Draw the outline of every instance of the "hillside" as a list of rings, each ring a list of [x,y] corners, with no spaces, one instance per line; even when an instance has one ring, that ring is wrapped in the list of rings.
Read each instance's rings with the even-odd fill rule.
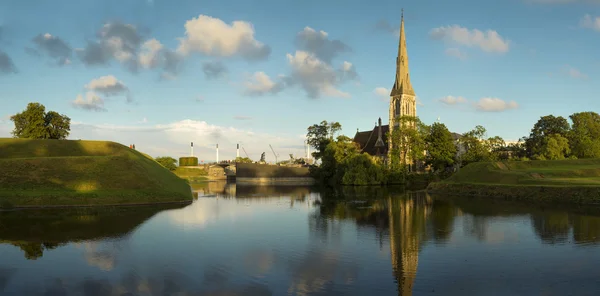
[[[1,138],[0,143],[0,207],[21,206],[86,205],[131,204],[183,201],[192,200],[191,190],[186,181],[179,178],[157,163],[143,154],[118,143],[103,141],[47,140],[9,139]]]
[[[473,163],[466,166],[458,172],[443,182],[451,183],[521,185],[574,186],[600,186],[600,159],[580,159],[578,160],[531,161],[480,163]]]

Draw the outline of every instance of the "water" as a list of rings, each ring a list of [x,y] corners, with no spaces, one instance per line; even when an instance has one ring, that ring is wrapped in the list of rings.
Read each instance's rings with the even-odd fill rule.
[[[433,197],[423,194],[405,194],[393,189],[365,188],[320,192],[300,187],[237,187],[220,183],[198,185],[199,198],[184,208],[146,207],[133,209],[24,211],[0,213],[0,294],[5,295],[600,295],[600,216],[593,209],[558,209],[478,199]]]

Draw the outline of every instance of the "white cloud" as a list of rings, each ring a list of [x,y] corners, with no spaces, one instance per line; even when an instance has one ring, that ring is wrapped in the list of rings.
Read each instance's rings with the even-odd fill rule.
[[[139,56],[139,64],[143,67],[148,69],[153,68],[159,65],[161,56],[160,54],[164,47],[162,43],[157,40],[153,38],[153,39],[148,40],[142,44]]]
[[[92,111],[107,111],[104,107],[104,100],[92,91],[88,91],[85,95],[85,99],[81,94],[77,95],[76,99],[72,103],[73,107],[85,110]]]
[[[244,93],[247,95],[261,95],[269,93],[273,94],[278,92],[282,90],[283,86],[272,81],[272,79],[268,75],[263,72],[255,72],[248,81],[245,82],[245,88]]]
[[[563,71],[568,75],[573,78],[580,79],[587,79],[588,77],[588,76],[577,69],[567,65],[564,69]]]
[[[254,36],[255,32],[252,24],[244,21],[234,21],[229,25],[219,19],[204,15],[200,15],[196,18],[193,18],[185,23],[186,36],[180,39],[180,43],[177,52],[186,55],[193,52],[197,52],[211,56],[219,56],[223,57],[240,56],[249,60],[258,60],[267,58],[271,51],[270,47],[256,40]]]
[[[510,41],[505,39],[493,30],[488,30],[484,32],[476,29],[470,30],[467,28],[456,25],[448,26],[435,28],[430,31],[430,37],[437,40],[444,40],[448,42],[469,47],[477,47],[486,52],[497,53],[505,53],[509,51]]]
[[[580,20],[580,26],[584,28],[592,29],[600,32],[600,17],[592,17],[591,15],[587,14]]]
[[[376,87],[373,91],[375,95],[376,95],[383,101],[389,101],[390,94],[390,90],[384,87]]]
[[[351,51],[351,48],[343,42],[339,40],[330,40],[327,32],[323,31],[317,31],[307,26],[296,35],[296,43],[299,49],[305,51],[313,53],[319,59],[330,65],[334,57],[341,53]]]
[[[467,57],[466,53],[462,52],[460,49],[456,48],[449,48],[445,50],[445,54],[449,56],[455,57],[461,60],[465,60]]]
[[[342,91],[337,88],[341,80],[336,72],[331,66],[320,60],[314,55],[305,51],[296,51],[294,55],[290,54],[287,54],[287,58],[292,70],[291,79],[289,79],[288,83],[293,84],[298,83],[306,92],[310,98],[317,98],[322,95],[332,97],[350,98],[350,94]]]
[[[461,96],[456,97],[452,96],[446,96],[446,97],[439,99],[439,101],[447,105],[454,105],[464,103],[468,102],[467,101],[467,99]]]
[[[128,145],[131,143],[135,144],[137,149],[155,157],[165,155],[171,156],[176,158],[189,155],[189,142],[194,142],[194,154],[206,162],[215,161],[215,144],[219,144],[220,159],[234,159],[236,154],[236,143],[242,143],[250,157],[255,160],[259,160],[261,152],[270,151],[269,144],[281,155],[287,155],[291,153],[295,155],[304,155],[303,142],[303,136],[291,135],[276,135],[229,127],[213,125],[204,121],[188,120],[183,120],[166,124],[142,125],[137,124],[129,125],[112,125],[108,124],[92,125],[72,122],[70,139],[97,140],[110,140]],[[271,156],[267,154],[267,161],[274,161]]]
[[[487,97],[481,99],[474,104],[475,108],[479,111],[490,112],[498,112],[518,108],[518,104],[514,101],[507,102],[503,100],[498,98],[493,98]]]
[[[123,82],[118,80],[117,78],[112,75],[108,75],[106,76],[102,76],[98,78],[91,80],[85,87],[86,89],[106,95],[110,96],[119,95],[128,92],[128,88]]]

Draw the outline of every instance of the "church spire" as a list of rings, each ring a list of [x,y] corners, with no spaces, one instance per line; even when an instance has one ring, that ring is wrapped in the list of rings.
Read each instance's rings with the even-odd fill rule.
[[[405,94],[410,95],[415,95],[415,93],[410,82],[408,61],[408,57],[406,45],[406,39],[404,25],[403,8],[401,15],[400,34],[397,60],[396,71],[396,75],[395,82],[390,95],[393,96]]]

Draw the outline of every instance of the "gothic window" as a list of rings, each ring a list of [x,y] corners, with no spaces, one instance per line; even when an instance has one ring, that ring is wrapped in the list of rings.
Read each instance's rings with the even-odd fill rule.
[[[395,104],[395,114],[398,115],[400,114],[400,100],[398,99],[396,99]]]

